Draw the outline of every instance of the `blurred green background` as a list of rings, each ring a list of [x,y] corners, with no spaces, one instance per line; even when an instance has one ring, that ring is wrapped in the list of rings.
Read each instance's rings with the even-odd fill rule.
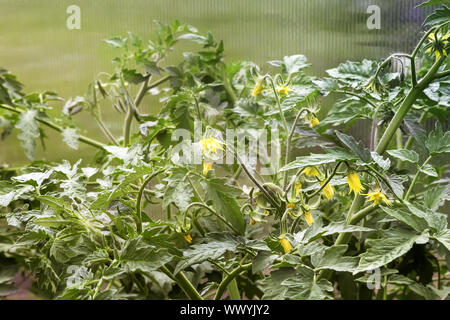
[[[202,32],[212,31],[217,39],[224,39],[227,61],[252,60],[262,65],[267,61],[298,53],[305,54],[313,65],[309,72],[319,75],[325,75],[325,70],[333,67],[346,60],[379,59],[395,51],[410,51],[420,36],[421,24],[426,15],[423,9],[414,9],[421,0],[313,0],[119,0],[0,0],[0,66],[9,70],[25,85],[25,92],[52,90],[57,92],[66,99],[84,94],[89,83],[101,71],[112,72],[111,59],[116,52],[100,40],[131,31],[146,38],[155,29],[153,19],[169,23],[176,19],[195,26]],[[81,144],[79,151],[71,150],[59,138],[46,146],[46,153],[40,145],[36,158],[54,161],[65,159],[91,158],[95,150]],[[26,158],[16,137],[12,136],[0,143],[0,165],[6,163],[13,166],[27,163]],[[86,112],[74,118],[84,133],[103,141],[107,141]],[[67,7],[74,4],[81,8],[81,30],[70,30],[66,29]],[[366,23],[370,14],[366,13],[368,5],[378,5],[381,9],[381,30],[368,30]],[[104,108],[105,119],[112,131],[119,136],[122,130],[121,118],[112,107]],[[160,108],[157,99],[147,100],[143,107],[145,112],[156,113]],[[59,135],[46,129],[47,135],[51,137]],[[181,52],[187,47],[183,44],[176,49]],[[57,110],[63,105],[56,105]]]

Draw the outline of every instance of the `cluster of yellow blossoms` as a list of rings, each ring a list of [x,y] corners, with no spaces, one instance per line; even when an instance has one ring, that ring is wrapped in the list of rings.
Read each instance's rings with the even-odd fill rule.
[[[219,148],[219,150],[224,150],[220,142],[213,137],[209,137],[207,138],[202,138],[200,142],[200,144],[203,150],[204,155],[209,153],[211,154],[215,154]],[[203,174],[205,175],[212,169],[213,163],[214,162],[204,160],[203,163]]]

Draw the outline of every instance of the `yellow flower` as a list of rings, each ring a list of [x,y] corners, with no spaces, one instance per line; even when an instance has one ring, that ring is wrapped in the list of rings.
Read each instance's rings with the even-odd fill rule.
[[[367,197],[369,201],[373,201],[373,206],[377,205],[378,204],[382,201],[386,203],[389,206],[391,206],[391,202],[387,199],[386,195],[379,190],[377,190],[375,191],[364,195],[368,196]]]
[[[224,150],[219,141],[217,141],[214,137],[210,137],[208,138],[202,138],[200,142],[201,145],[203,149],[203,153],[209,152],[214,153],[218,152],[217,151],[217,149]]]
[[[284,237],[284,234],[280,240],[280,243],[282,246],[286,255],[288,253],[291,251],[292,247],[292,246],[288,240]]]
[[[277,91],[280,95],[283,94],[287,96],[290,93],[288,92],[293,90],[289,87],[284,85],[283,86],[279,86],[277,89]]]
[[[258,95],[263,90],[263,86],[262,81],[258,81],[253,90],[252,95],[254,97]]]
[[[191,233],[188,233],[183,235],[185,239],[188,243],[191,243],[192,242],[192,238],[190,234]]]
[[[304,171],[305,175],[308,176],[314,176],[319,177],[319,173],[317,169],[314,167],[307,167]]]
[[[255,225],[256,224],[256,220],[255,220],[252,218],[250,218],[250,220],[249,224],[251,225]]]
[[[325,187],[322,189],[322,193],[324,194],[327,199],[331,200],[333,198],[334,194],[334,188],[329,184],[331,183],[327,183]],[[325,181],[320,182],[321,187],[323,185]]]
[[[361,183],[358,175],[356,172],[352,172],[347,175],[347,179],[350,190],[349,194],[350,193],[353,191],[356,194],[360,194],[362,189],[363,191],[364,189],[364,188]]]
[[[301,183],[297,183],[295,186],[295,193],[297,196],[300,192],[301,187],[302,189],[302,185]]]
[[[308,211],[304,214],[305,219],[309,226],[315,221],[312,215],[310,210]]]
[[[310,120],[310,124],[311,128],[315,127],[315,126],[319,125],[320,122],[319,121],[316,117],[314,117]]]
[[[292,209],[296,207],[296,203],[287,203],[286,207],[287,205],[287,208]]]
[[[208,172],[209,171],[212,169],[213,163],[211,162],[205,162],[204,160],[203,165],[203,175],[206,175]]]
[[[437,61],[440,57],[442,52],[443,56],[447,56],[447,52],[446,52],[445,48],[449,42],[450,41],[446,40],[450,38],[450,34],[445,35],[440,38],[435,34],[437,33],[429,33],[428,37],[431,43],[431,47],[426,50],[426,53],[434,53]]]

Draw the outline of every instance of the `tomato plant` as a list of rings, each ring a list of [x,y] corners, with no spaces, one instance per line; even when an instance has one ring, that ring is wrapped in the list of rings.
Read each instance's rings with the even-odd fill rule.
[[[448,160],[450,132],[446,131],[450,92],[448,9],[445,5],[426,19],[427,30],[412,53],[394,53],[383,61],[344,62],[322,78],[309,75],[307,58],[300,54],[269,62],[269,71],[250,61],[225,63],[223,42],[177,21],[168,25],[158,22],[158,30],[148,42],[132,33],[104,41],[117,50],[113,72],[100,74],[89,86],[86,95],[66,100],[60,116],[51,116],[49,111],[63,99],[53,92],[25,93],[21,83],[8,71],[0,70],[0,122],[3,140],[18,129],[18,139],[31,163],[19,168],[0,167],[0,295],[13,291],[13,279],[18,270],[33,278],[33,292],[48,299],[433,299],[446,299],[450,288],[447,281],[450,240],[445,203],[449,199]],[[97,151],[91,162],[47,162],[34,160],[37,142],[46,140],[46,130],[56,131],[70,148],[77,149],[82,142]],[[83,135],[72,120],[80,115],[93,116],[103,133],[105,142]],[[123,115],[123,133],[119,138],[109,130],[102,117],[105,107]],[[181,40],[196,43],[198,52],[185,52],[179,64],[167,64],[167,58]],[[359,120],[369,124],[370,141],[367,145],[350,134],[351,127]],[[161,106],[157,116],[142,113],[142,106],[152,94]],[[336,102],[325,117],[321,105],[327,95]],[[402,68],[393,72],[390,65],[400,59]],[[423,123],[432,121],[435,127],[428,133]]]

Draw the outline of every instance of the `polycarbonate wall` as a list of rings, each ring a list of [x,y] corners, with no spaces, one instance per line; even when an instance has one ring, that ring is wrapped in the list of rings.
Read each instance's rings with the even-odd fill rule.
[[[124,34],[128,31],[147,37],[154,28],[153,20],[170,22],[176,19],[195,26],[203,32],[212,31],[216,38],[225,40],[226,60],[253,60],[264,66],[266,61],[297,53],[305,54],[312,64],[311,73],[325,76],[325,70],[347,60],[360,60],[364,57],[379,59],[395,51],[410,51],[420,37],[421,23],[427,14],[421,9],[414,9],[419,0],[352,0],[148,0],[63,0],[0,0],[0,67],[13,71],[26,86],[26,92],[51,89],[56,91],[65,98],[84,94],[88,83],[101,71],[112,71],[110,60],[114,55],[114,50],[102,43],[102,39]],[[6,142],[0,142],[0,162],[23,163],[25,158],[15,137],[11,137]],[[73,159],[88,154],[93,151],[81,145],[81,151],[73,151],[62,145],[50,145],[45,156],[46,160]],[[81,30],[70,30],[65,26],[68,15],[65,10],[71,5],[77,5],[81,11]],[[381,28],[372,30],[367,27],[368,8],[372,4],[381,9]],[[121,123],[113,108],[104,110],[110,127],[118,135],[121,131]],[[93,122],[87,120],[87,115],[76,118],[79,125],[89,133],[101,137]],[[149,100],[144,107],[147,112],[156,113],[160,107],[157,102]],[[183,44],[177,50],[194,49]],[[44,153],[40,150],[37,158],[44,158]]]

